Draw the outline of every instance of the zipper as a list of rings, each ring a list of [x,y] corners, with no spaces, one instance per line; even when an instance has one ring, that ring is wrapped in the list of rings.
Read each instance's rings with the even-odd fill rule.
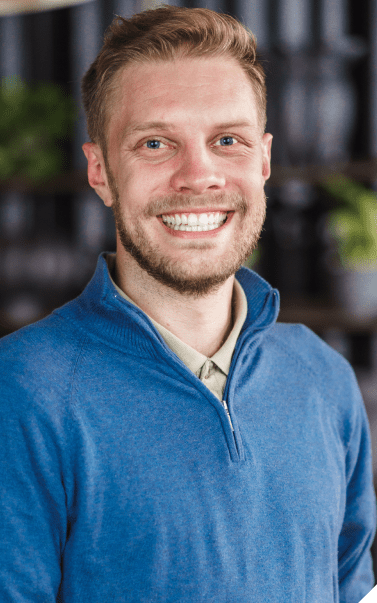
[[[230,415],[230,413],[227,404],[225,400],[222,400],[222,404],[227,414],[229,421],[233,434],[234,436],[234,430]]]
[[[235,447],[235,451],[236,456],[233,460],[238,461],[242,460],[238,444],[237,443],[236,435],[232,422],[228,406],[226,401],[222,399],[221,403],[223,407],[226,412],[232,432],[233,440]]]

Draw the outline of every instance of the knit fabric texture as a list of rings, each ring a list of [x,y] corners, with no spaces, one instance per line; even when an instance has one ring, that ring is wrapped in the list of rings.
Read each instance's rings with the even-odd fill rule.
[[[369,427],[365,409],[353,371],[347,361],[304,326],[276,322],[279,310],[279,293],[255,273],[242,266],[236,276],[247,296],[248,313],[236,345],[224,393],[231,421],[223,405],[166,344],[145,313],[119,295],[109,277],[104,253],[100,255],[94,276],[81,295],[43,319],[0,340],[1,441],[0,560],[0,602],[11,603],[358,603],[374,586],[370,551],[376,524]]]

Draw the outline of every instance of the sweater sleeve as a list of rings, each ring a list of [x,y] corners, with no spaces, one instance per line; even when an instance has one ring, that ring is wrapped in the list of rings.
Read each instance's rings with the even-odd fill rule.
[[[368,420],[356,379],[353,374],[353,381],[352,386],[354,403],[352,407],[352,417],[349,423],[349,435],[346,453],[346,505],[343,523],[339,538],[338,545],[339,599],[340,603],[358,603],[374,587],[374,580],[370,548],[373,542],[376,524],[376,504],[372,471],[371,443]]]
[[[0,504],[0,559],[0,601],[7,603],[56,603],[61,577],[60,560],[66,537],[67,527],[66,498],[62,475],[64,462],[61,457],[62,448],[59,444],[59,421],[59,413],[54,414],[54,404],[49,408],[25,387],[18,375],[0,374],[0,407],[2,416],[0,434],[1,461],[0,466],[1,495]],[[43,393],[45,400],[52,394],[46,386]]]

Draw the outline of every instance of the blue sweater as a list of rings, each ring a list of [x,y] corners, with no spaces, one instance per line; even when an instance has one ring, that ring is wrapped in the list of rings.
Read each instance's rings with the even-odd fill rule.
[[[366,414],[354,375],[347,362],[309,330],[301,325],[276,323],[279,304],[277,291],[245,267],[236,274],[248,298],[248,315],[236,346],[224,395],[230,411],[234,433],[222,404],[167,346],[144,313],[118,295],[109,278],[103,253],[94,276],[82,294],[41,321],[0,340],[1,426],[0,603],[357,603],[374,587],[369,549],[375,531],[375,501],[372,483],[370,437]]]

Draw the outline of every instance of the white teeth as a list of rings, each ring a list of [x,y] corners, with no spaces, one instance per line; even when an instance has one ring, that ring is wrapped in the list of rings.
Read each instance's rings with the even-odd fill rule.
[[[164,223],[173,230],[192,232],[197,232],[210,231],[218,228],[223,225],[227,217],[227,213],[214,212],[212,213],[208,213],[196,214],[192,213],[188,214],[163,215],[161,216]]]
[[[162,215],[163,222],[174,230],[195,231],[203,231],[214,230],[223,224],[227,217],[227,213],[213,212],[215,213],[208,213],[196,214],[192,213],[188,214]]]
[[[207,225],[209,220],[209,216],[206,214],[200,214],[198,220],[200,225]]]
[[[188,217],[188,225],[191,226],[196,226],[197,224],[198,219],[196,214],[190,213]]]

